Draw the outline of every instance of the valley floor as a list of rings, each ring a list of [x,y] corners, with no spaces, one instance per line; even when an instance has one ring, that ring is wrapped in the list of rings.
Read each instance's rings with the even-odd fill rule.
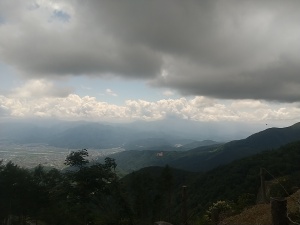
[[[50,167],[58,169],[61,169],[65,167],[64,162],[65,158],[71,151],[75,151],[80,149],[74,149],[60,148],[47,145],[42,143],[24,144],[11,144],[0,141],[0,160],[3,160],[4,164],[10,161],[22,167],[27,168],[33,168],[40,164],[46,167]],[[90,161],[99,157],[107,156],[119,152],[124,151],[124,148],[113,148],[109,149],[89,149]]]

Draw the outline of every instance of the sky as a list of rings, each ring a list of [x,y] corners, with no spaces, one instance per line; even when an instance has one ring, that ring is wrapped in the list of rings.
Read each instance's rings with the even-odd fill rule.
[[[69,120],[108,121],[112,122],[153,121],[174,118],[206,122],[219,122],[278,123],[289,125],[300,121],[300,1],[294,0],[211,0],[207,1],[185,0],[124,0],[120,1],[106,0],[0,0],[0,119],[15,118],[51,118]]]

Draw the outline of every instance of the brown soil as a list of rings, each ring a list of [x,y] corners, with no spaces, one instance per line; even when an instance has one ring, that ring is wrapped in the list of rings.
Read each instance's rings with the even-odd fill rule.
[[[223,225],[268,225],[272,224],[271,217],[271,208],[270,204],[259,204],[247,209],[246,209],[241,213],[237,215],[224,219],[220,224]],[[300,213],[300,190],[299,190],[287,198],[288,204],[288,214],[291,214]]]

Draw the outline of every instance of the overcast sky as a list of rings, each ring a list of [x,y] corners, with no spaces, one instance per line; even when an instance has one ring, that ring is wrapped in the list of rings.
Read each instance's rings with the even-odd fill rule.
[[[108,0],[0,0],[0,118],[15,118],[40,117],[79,120],[112,121],[157,120],[172,117],[200,121],[231,121],[263,123],[280,121],[288,125],[300,121],[300,1],[296,0],[204,0],[124,0],[120,1]]]

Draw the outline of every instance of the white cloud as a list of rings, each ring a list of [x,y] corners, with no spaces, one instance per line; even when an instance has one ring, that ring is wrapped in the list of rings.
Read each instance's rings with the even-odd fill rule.
[[[163,92],[163,95],[168,96],[173,96],[175,93],[174,92],[170,90],[167,90]]]
[[[10,111],[6,106],[2,105],[0,105],[0,117],[5,117],[10,115]]]
[[[267,104],[262,101],[258,100],[250,100],[245,99],[247,100],[241,100],[233,101],[231,105],[231,107],[235,109],[252,110],[264,108],[267,108],[268,106]]]
[[[62,88],[54,85],[54,83],[46,80],[28,80],[23,86],[16,88],[12,90],[12,95],[13,95],[20,98],[31,98],[52,97],[65,97],[69,94],[71,93],[71,88],[66,87]]]
[[[265,121],[292,121],[296,122],[300,120],[300,108],[293,104],[285,104],[273,105],[266,102],[263,103],[255,102],[252,105],[250,100],[235,102],[224,102],[219,100],[206,98],[199,96],[189,100],[185,98],[173,99],[164,99],[153,102],[142,100],[128,100],[121,106],[99,101],[94,97],[87,96],[81,97],[75,94],[70,94],[66,97],[53,97],[46,96],[38,98],[25,98],[24,95],[6,96],[0,95],[0,116],[21,117],[30,117],[34,116],[52,118],[68,119],[77,120],[82,119],[94,121],[130,121],[141,120],[152,121],[172,117],[192,120],[193,121],[228,121],[251,122],[258,122],[265,123]]]
[[[110,89],[106,89],[106,94],[110,95],[111,96],[117,97],[118,96],[115,92]]]
[[[80,88],[86,90],[92,90],[92,88],[87,86],[81,85]]]

